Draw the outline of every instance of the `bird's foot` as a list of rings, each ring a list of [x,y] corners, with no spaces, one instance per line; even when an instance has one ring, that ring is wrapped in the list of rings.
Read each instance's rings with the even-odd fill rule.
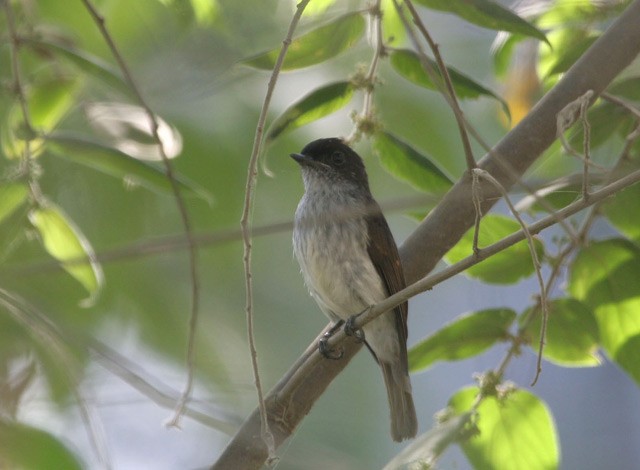
[[[356,320],[364,311],[358,314],[350,316],[346,321],[344,327],[345,334],[349,336],[353,336],[357,342],[365,342],[365,334],[362,328],[358,328],[354,326]]]
[[[321,355],[328,359],[334,360],[338,360],[342,358],[345,352],[341,349],[333,349],[328,346],[328,341],[343,324],[343,321],[339,321],[331,327],[328,331],[324,333],[323,337],[319,340],[318,349]]]

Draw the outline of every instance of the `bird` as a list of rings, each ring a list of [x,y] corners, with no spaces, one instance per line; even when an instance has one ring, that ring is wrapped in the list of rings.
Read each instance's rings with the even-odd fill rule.
[[[300,165],[304,186],[304,193],[295,212],[293,236],[293,246],[306,286],[324,314],[333,322],[332,333],[345,323],[345,331],[361,338],[381,368],[389,403],[392,439],[398,442],[415,437],[417,430],[417,419],[408,370],[407,343],[407,325],[408,305],[406,301],[363,326],[361,331],[353,331],[352,324],[354,318],[372,306],[404,288],[406,284],[398,250],[389,227],[378,204],[372,196],[364,163],[361,157],[340,138],[322,138],[309,143],[300,152],[289,155]],[[327,357],[337,359],[336,355],[326,349],[326,341],[320,340],[320,351]]]

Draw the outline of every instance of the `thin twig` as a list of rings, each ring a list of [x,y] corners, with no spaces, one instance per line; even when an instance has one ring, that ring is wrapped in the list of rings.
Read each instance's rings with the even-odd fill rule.
[[[355,124],[351,134],[347,137],[346,142],[350,143],[358,140],[363,132],[367,133],[371,133],[371,125],[374,121],[373,97],[377,79],[377,72],[380,60],[386,53],[382,33],[382,22],[381,0],[376,0],[375,4],[369,8],[369,14],[371,18],[371,30],[373,38],[375,44],[373,56],[368,70],[362,81],[364,86],[363,109],[361,114],[354,117]]]
[[[134,370],[136,366],[131,361],[104,343],[92,340],[89,348],[93,355],[93,359],[111,373],[158,405],[173,410],[180,399],[180,392],[174,390],[163,384],[155,385]],[[220,419],[186,406],[184,410],[184,415],[204,425],[228,434],[232,433],[235,426],[231,422]]]
[[[408,8],[412,16],[413,21],[427,42],[439,67],[442,78],[447,91],[448,98],[447,100],[454,114],[462,142],[468,170],[471,170],[477,166],[473,153],[467,132],[466,123],[463,112],[459,105],[455,90],[446,65],[443,60],[439,51],[439,47],[431,37],[414,6],[411,0],[404,0],[404,3]],[[412,31],[408,31],[415,45],[419,44]],[[419,47],[417,47],[419,54],[425,57],[420,60],[426,62],[426,57]],[[399,15],[403,15],[396,0],[394,0]],[[407,23],[404,24],[406,29]]]
[[[480,225],[482,216],[481,199],[482,201],[481,191],[481,187],[479,183],[479,178],[477,172],[472,172],[472,201],[475,209],[474,230],[472,249],[474,254],[478,256],[479,250],[478,244],[479,242],[479,237]]]
[[[31,196],[36,203],[42,203],[43,199],[42,192],[38,183],[36,174],[33,170],[34,163],[32,156],[31,143],[36,133],[31,120],[28,101],[26,96],[25,87],[22,81],[22,75],[19,60],[19,49],[21,45],[21,40],[18,33],[13,12],[8,0],[2,2],[7,20],[7,27],[10,38],[10,54],[11,68],[13,79],[13,90],[17,96],[18,101],[20,106],[25,127],[24,147],[23,154],[24,158],[20,159],[20,171],[22,175],[26,175]]]
[[[542,368],[542,355],[546,333],[548,316],[548,304],[546,287],[541,272],[541,265],[538,257],[533,238],[523,220],[511,201],[507,192],[497,180],[486,171],[481,169],[473,169],[474,174],[491,183],[502,195],[512,214],[520,225],[527,241],[539,286],[540,292],[540,303],[543,315],[541,334],[539,347],[536,374],[531,384],[533,386],[537,381]]]
[[[587,200],[589,196],[589,165],[591,161],[590,152],[590,143],[591,127],[588,118],[587,113],[590,102],[590,99],[586,99],[581,102],[580,111],[580,119],[583,125],[583,148],[584,156],[582,191],[582,197]],[[592,93],[587,97],[590,98]]]
[[[184,231],[188,241],[191,288],[191,305],[187,346],[187,380],[179,402],[172,417],[167,424],[174,427],[179,427],[179,421],[188,400],[192,391],[195,372],[195,338],[198,320],[199,308],[199,280],[197,264],[197,250],[191,225],[190,217],[178,182],[175,177],[172,165],[168,157],[162,140],[158,132],[159,126],[158,120],[143,96],[131,72],[111,35],[106,27],[104,18],[90,0],[81,0],[96,24],[103,38],[107,44],[123,75],[129,87],[133,92],[139,104],[144,110],[149,120],[153,138],[157,143],[160,155],[177,205]]]
[[[246,302],[246,316],[248,337],[253,373],[258,397],[261,420],[261,436],[268,450],[268,463],[273,464],[276,460],[274,437],[269,428],[267,415],[259,372],[253,327],[253,296],[251,262],[252,246],[252,235],[251,216],[253,205],[255,188],[257,177],[257,165],[261,150],[266,119],[271,100],[279,74],[295,30],[303,12],[310,0],[301,0],[292,19],[269,81],[265,97],[256,128],[252,152],[249,160],[244,202],[242,216],[240,223],[243,239],[244,250],[243,259],[245,274]]]

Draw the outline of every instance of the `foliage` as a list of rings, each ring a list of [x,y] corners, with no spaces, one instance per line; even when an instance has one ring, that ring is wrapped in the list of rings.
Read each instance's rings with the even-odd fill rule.
[[[108,324],[122,331],[135,324],[145,345],[169,363],[181,363],[188,334],[185,316],[188,266],[181,249],[209,242],[213,246],[239,238],[232,235],[244,195],[244,175],[257,113],[255,81],[261,94],[277,59],[291,9],[266,1],[255,7],[229,0],[187,2],[146,0],[135,7],[153,33],[150,38],[129,14],[125,0],[96,2],[129,68],[121,68],[83,4],[60,6],[65,2],[4,0],[0,22],[0,150],[0,290],[9,293],[0,306],[0,467],[41,468],[53,459],[59,468],[82,468],[82,460],[61,436],[20,421],[18,410],[30,380],[16,380],[15,363],[32,357],[48,387],[49,398],[65,410],[77,387],[65,378],[60,354],[43,331],[60,336],[80,365],[96,360],[95,340]],[[264,134],[268,153],[284,153],[302,140],[301,131],[321,119],[352,119],[351,139],[367,138],[384,171],[398,180],[390,187],[439,199],[461,176],[464,159],[452,153],[458,134],[424,136],[425,97],[436,102],[448,79],[462,105],[500,109],[517,124],[516,102],[525,103],[548,90],[595,41],[628,2],[554,2],[534,13],[513,11],[488,0],[414,1],[422,15],[454,15],[454,21],[499,31],[493,50],[497,85],[484,83],[476,74],[448,65],[439,71],[437,58],[415,49],[403,26],[411,11],[388,2],[311,2],[280,69],[291,88]],[[504,351],[504,363],[482,373],[477,384],[453,393],[442,421],[391,462],[389,466],[434,465],[450,447],[458,444],[474,468],[552,469],[560,467],[560,443],[552,412],[540,397],[505,379],[505,370],[525,347],[537,352],[543,342],[542,359],[565,368],[595,367],[612,360],[635,382],[640,383],[640,218],[640,186],[635,184],[569,220],[554,240],[541,236],[531,240],[543,266],[536,267],[525,240],[471,267],[465,273],[482,285],[507,286],[531,279],[541,268],[549,300],[538,295],[514,309],[499,305],[464,313],[417,342],[408,354],[412,372],[479,356],[492,347]],[[581,198],[583,163],[564,154],[592,152],[591,190],[640,169],[640,77],[632,74],[615,82],[584,116],[591,126],[588,149],[579,123],[566,133],[572,152],[552,147],[532,180],[541,191],[523,215],[529,221]],[[226,328],[215,329],[211,318],[203,319],[196,336],[215,330],[197,345],[202,382],[229,395],[219,406],[241,410],[232,384],[247,381],[228,353],[245,346],[224,331],[238,329],[242,279],[236,249],[199,253],[211,265],[200,272],[200,295]],[[451,265],[522,229],[512,217],[491,213],[480,220],[477,248],[472,229],[446,255]],[[255,216],[262,225],[290,213],[291,203],[300,188],[281,181],[265,184],[269,202],[256,201]],[[262,296],[260,310],[291,311],[289,284],[299,289],[293,268],[267,291],[282,289],[282,296]],[[184,242],[185,223],[176,207],[176,193],[186,196],[185,209],[205,236]],[[280,331],[261,324],[273,345],[298,332],[283,313]],[[263,353],[275,363],[292,362],[290,354],[270,350]],[[163,254],[162,258],[142,258],[129,270],[114,261]],[[534,89],[519,88],[523,73],[533,74]],[[91,113],[96,104],[109,102],[111,112]],[[142,102],[126,76],[129,71],[142,91]],[[270,279],[275,263],[254,273]],[[608,228],[604,238],[592,230],[597,222]],[[182,68],[200,75],[197,82],[183,75]],[[533,40],[537,54],[525,54]],[[279,169],[290,168],[280,159],[274,165]],[[13,292],[27,302],[12,302]],[[428,119],[442,120],[437,110]],[[86,374],[79,364],[73,374]]]

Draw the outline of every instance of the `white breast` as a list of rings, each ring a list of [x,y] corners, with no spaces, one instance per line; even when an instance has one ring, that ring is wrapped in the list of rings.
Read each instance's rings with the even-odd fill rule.
[[[299,262],[307,286],[325,314],[334,320],[345,319],[384,299],[386,295],[380,278],[367,253],[367,228],[365,219],[366,203],[347,193],[326,195],[307,191],[296,212],[294,243],[294,252]]]

